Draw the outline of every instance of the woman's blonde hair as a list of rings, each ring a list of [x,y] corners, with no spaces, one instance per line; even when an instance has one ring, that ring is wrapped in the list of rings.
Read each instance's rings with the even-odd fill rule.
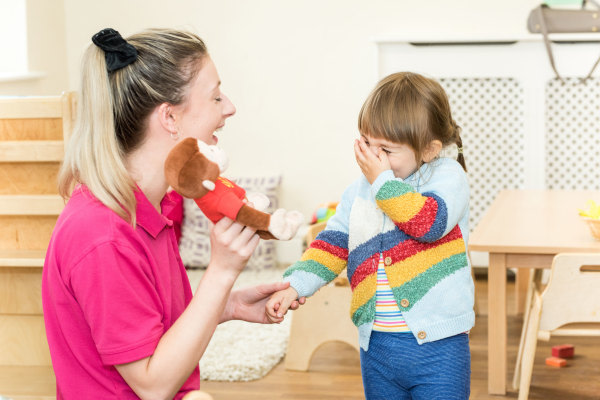
[[[125,157],[143,142],[148,116],[161,103],[180,104],[185,100],[190,83],[198,73],[207,54],[205,43],[195,34],[182,31],[162,29],[152,29],[128,37],[127,42],[136,48],[138,55],[134,62],[113,72],[108,72],[104,51],[94,44],[89,45],[83,57],[81,90],[78,100],[77,120],[67,148],[64,161],[59,172],[59,192],[63,198],[68,199],[75,184],[80,183],[85,185],[97,199],[133,225],[136,221],[135,183],[126,169]]]
[[[432,140],[440,140],[444,146],[454,143],[462,149],[462,141],[460,135],[460,128],[452,118],[448,99],[444,90],[438,82],[415,73],[407,72],[400,72],[389,75],[381,80],[365,101],[360,111],[358,121],[358,128],[361,133],[377,138],[382,138],[391,142],[403,143],[409,145],[415,152],[417,160],[421,160],[423,152]],[[462,152],[459,152],[458,161],[466,172],[466,165]]]

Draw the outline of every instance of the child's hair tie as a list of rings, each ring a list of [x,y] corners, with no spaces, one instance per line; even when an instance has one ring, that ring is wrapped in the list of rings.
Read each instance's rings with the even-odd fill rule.
[[[458,159],[458,155],[463,153],[463,148],[458,146],[456,143],[452,143],[442,148],[438,156],[439,157],[450,158],[456,160]]]

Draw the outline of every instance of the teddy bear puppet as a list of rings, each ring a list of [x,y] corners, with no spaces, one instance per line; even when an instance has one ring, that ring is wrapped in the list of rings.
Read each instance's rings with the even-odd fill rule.
[[[259,236],[263,239],[289,240],[295,235],[303,220],[302,214],[297,211],[276,210],[272,215],[262,211],[269,205],[269,199],[262,193],[248,193],[242,188],[230,180],[221,176],[227,165],[227,155],[216,146],[210,146],[201,141],[191,138],[186,138],[176,145],[168,154],[165,164],[165,174],[168,184],[177,192],[184,197],[193,199],[208,219],[215,223],[225,216],[246,226],[256,229]],[[246,203],[252,203],[253,207]]]

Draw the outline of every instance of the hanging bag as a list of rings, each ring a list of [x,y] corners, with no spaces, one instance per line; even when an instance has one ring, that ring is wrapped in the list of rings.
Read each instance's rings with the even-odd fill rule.
[[[548,7],[546,4],[542,4],[532,10],[529,15],[527,23],[528,32],[542,34],[551,66],[557,78],[562,82],[564,82],[556,67],[551,45],[548,35],[551,33],[585,33],[600,32],[600,4],[595,0],[589,1],[597,8],[593,10],[585,8],[587,1],[583,0],[581,9],[557,9]],[[600,61],[599,57],[586,77],[580,80],[584,83],[590,78]]]

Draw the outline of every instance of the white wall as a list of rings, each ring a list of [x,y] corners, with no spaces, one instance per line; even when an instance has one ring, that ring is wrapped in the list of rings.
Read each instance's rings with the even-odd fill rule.
[[[274,171],[283,173],[282,203],[284,207],[302,210],[308,218],[318,203],[338,200],[343,190],[360,172],[354,161],[352,143],[357,134],[356,121],[362,102],[377,81],[375,45],[371,38],[380,35],[440,36],[462,34],[477,36],[524,34],[527,13],[539,1],[523,0],[436,1],[378,0],[307,0],[303,1],[271,0],[182,0],[171,2],[152,0],[106,0],[102,1],[64,0],[68,76],[70,89],[77,89],[81,53],[94,33],[105,27],[113,27],[125,36],[147,27],[171,27],[192,29],[204,39],[220,72],[223,90],[233,101],[238,111],[220,134],[221,143],[231,158],[229,175],[258,174]],[[461,63],[458,59],[447,62]]]

